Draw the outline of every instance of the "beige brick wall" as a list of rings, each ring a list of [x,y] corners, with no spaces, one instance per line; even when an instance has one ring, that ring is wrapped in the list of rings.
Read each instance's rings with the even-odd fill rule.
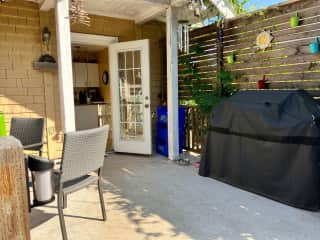
[[[46,117],[45,103],[44,99],[45,91],[43,73],[33,70],[31,62],[41,56],[41,50],[40,27],[39,22],[40,22],[38,6],[32,3],[20,0],[15,0],[5,4],[0,5],[0,111],[4,112],[6,118],[7,130],[9,130],[12,116],[23,117]],[[45,145],[45,153],[47,153],[47,148]]]
[[[37,4],[21,0],[13,0],[8,3],[0,5],[0,110],[5,113],[8,130],[11,116],[36,117],[46,117],[46,141],[50,149],[45,148],[45,151],[51,159],[60,157],[62,148],[63,136],[61,122],[59,90],[59,85],[57,73],[41,72],[32,69],[32,61],[38,59],[40,55],[46,53],[46,49],[41,40],[41,32],[44,26],[48,26],[52,34],[49,53],[57,59],[57,55],[55,31],[55,20],[54,11],[44,12],[40,12]],[[156,22],[152,22],[142,25],[137,25],[132,21],[99,16],[91,16],[92,23],[90,27],[79,25],[71,25],[71,31],[85,33],[119,37],[119,41],[127,41],[146,38],[150,39],[151,53],[151,80],[152,110],[154,110],[159,103],[157,96],[160,92],[161,73],[159,40],[165,36],[165,31],[164,24]],[[105,87],[102,91],[109,91]]]
[[[140,39],[150,39],[150,78],[151,84],[150,82],[151,90],[151,111],[156,113],[157,107],[161,103],[159,96],[161,92],[162,71],[162,56],[161,58],[162,52],[162,47],[161,42],[165,39],[166,33],[166,29],[165,24],[157,21],[153,21],[145,24],[141,26],[141,32]],[[153,114],[152,122],[152,126],[153,144],[155,144],[156,130],[156,114]]]

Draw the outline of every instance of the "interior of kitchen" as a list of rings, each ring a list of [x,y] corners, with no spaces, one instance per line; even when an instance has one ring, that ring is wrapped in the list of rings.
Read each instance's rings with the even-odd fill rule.
[[[109,78],[108,49],[105,47],[81,44],[72,44],[73,73],[74,97],[75,106],[76,130],[82,130],[94,128],[107,124],[111,125],[111,108],[109,82]],[[111,149],[111,139],[107,147]]]

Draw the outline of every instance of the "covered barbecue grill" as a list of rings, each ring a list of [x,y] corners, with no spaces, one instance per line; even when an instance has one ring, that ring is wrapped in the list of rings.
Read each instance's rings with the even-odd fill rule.
[[[210,177],[265,196],[278,201],[300,208],[319,211],[320,205],[320,108],[316,101],[305,91],[298,90],[296,91],[242,91],[221,103],[212,111],[209,121],[209,128],[204,146],[199,173],[201,176]]]

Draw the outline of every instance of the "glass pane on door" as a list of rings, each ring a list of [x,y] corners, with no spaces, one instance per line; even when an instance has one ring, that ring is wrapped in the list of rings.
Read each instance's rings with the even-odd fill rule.
[[[136,51],[130,51],[122,52],[118,53],[118,68],[119,83],[120,109],[120,140],[144,140],[144,127],[143,129],[144,121],[143,91],[141,77],[141,50]]]

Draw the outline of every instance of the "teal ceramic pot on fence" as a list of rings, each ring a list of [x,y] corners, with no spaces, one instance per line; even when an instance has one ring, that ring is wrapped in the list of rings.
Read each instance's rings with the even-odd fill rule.
[[[5,136],[6,136],[6,132],[5,119],[4,115],[1,111],[0,113],[0,137]]]
[[[319,41],[317,37],[315,40],[316,41],[309,44],[310,52],[313,54],[319,53],[320,51]]]

